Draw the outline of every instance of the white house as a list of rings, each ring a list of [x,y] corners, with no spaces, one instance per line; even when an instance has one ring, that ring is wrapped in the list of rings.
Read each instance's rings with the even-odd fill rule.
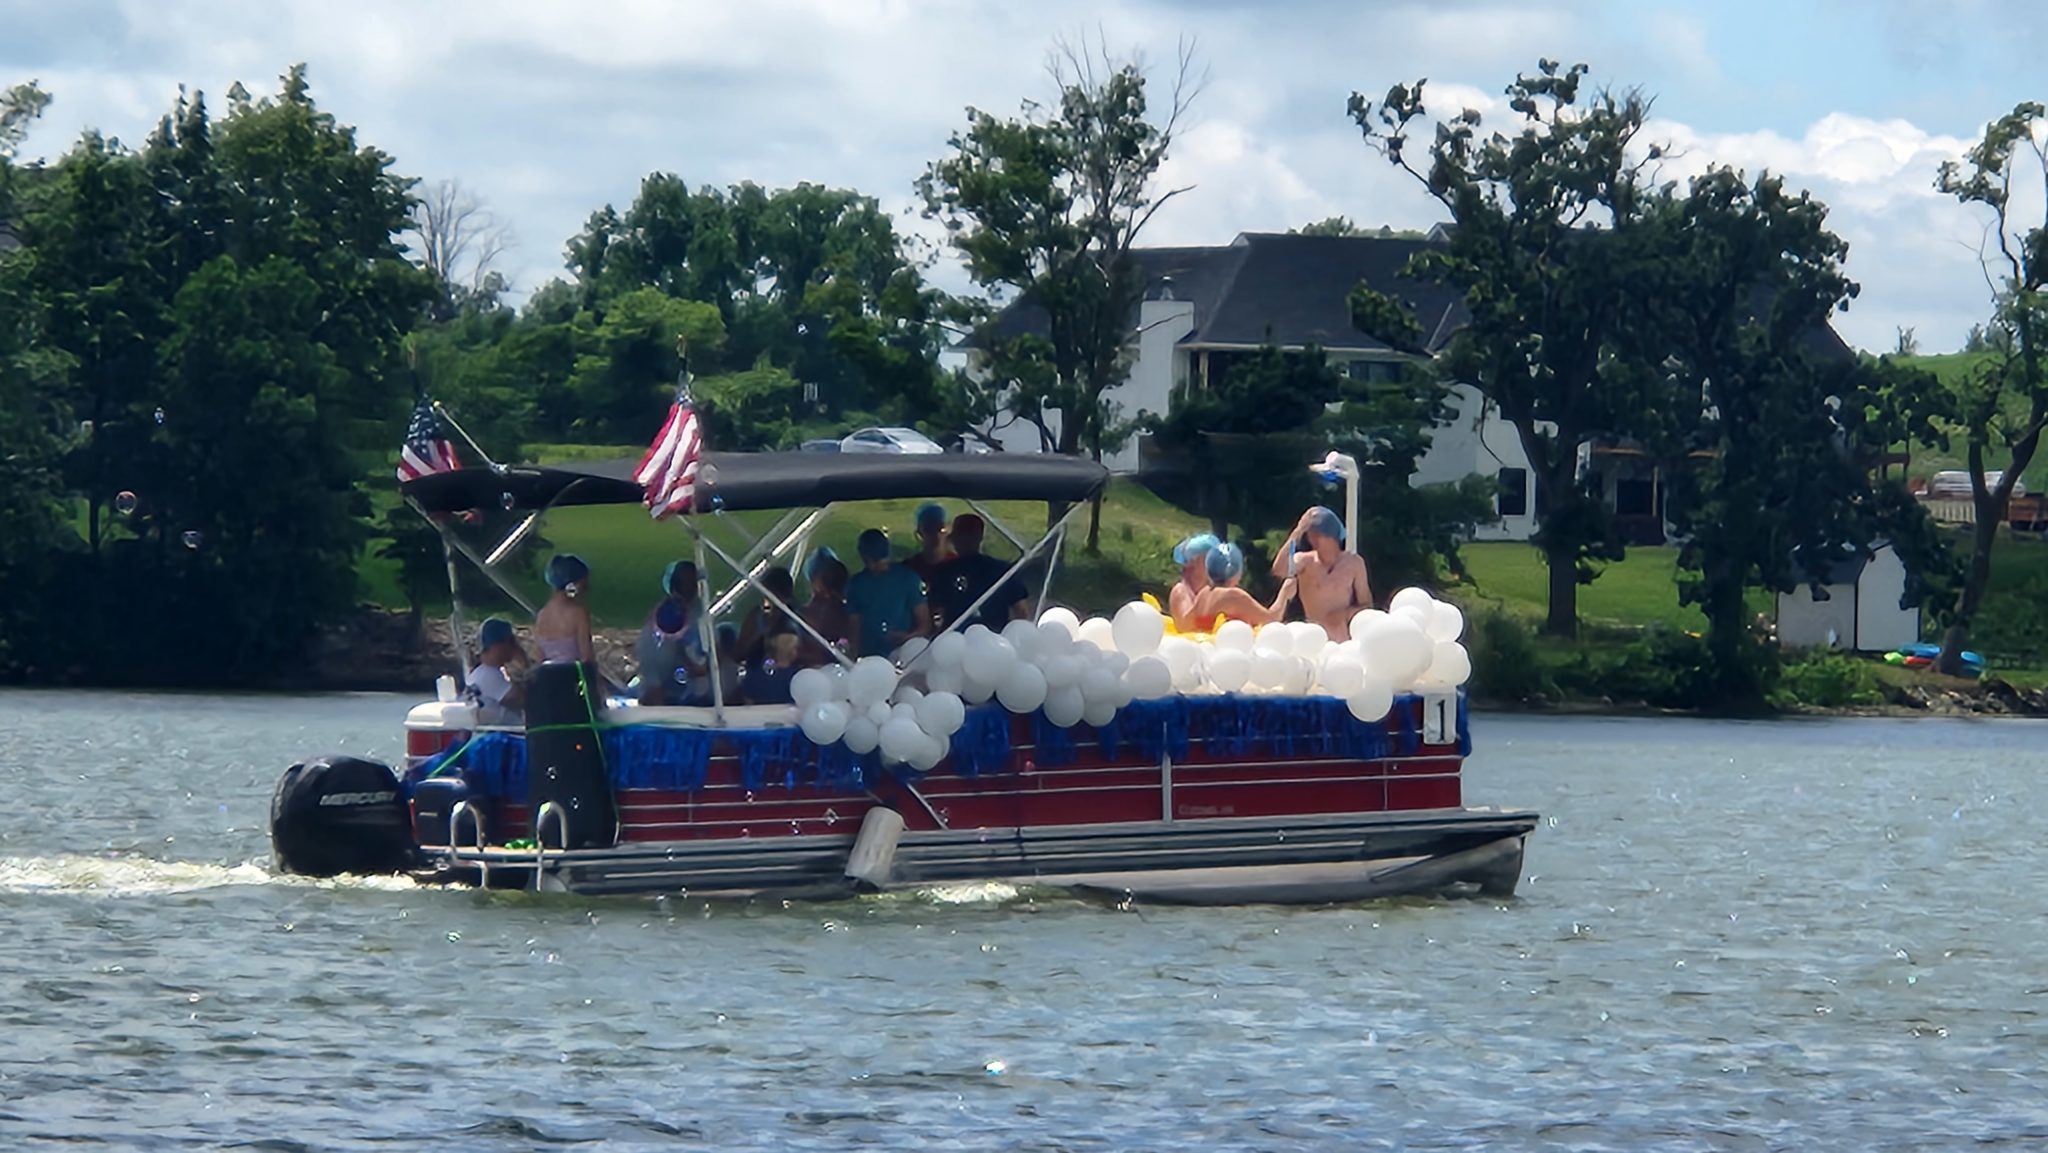
[[[1369,283],[1406,301],[1423,327],[1425,347],[1439,351],[1465,317],[1455,292],[1399,275],[1411,257],[1434,241],[1394,237],[1338,237],[1245,233],[1225,247],[1140,249],[1136,254],[1148,289],[1133,323],[1135,347],[1128,379],[1110,395],[1126,418],[1167,413],[1176,386],[1220,380],[1234,362],[1270,345],[1292,349],[1314,345],[1355,378],[1393,379],[1407,357],[1355,330],[1350,320],[1348,297],[1355,285]],[[1499,480],[1501,521],[1479,530],[1481,540],[1524,540],[1535,531],[1535,502],[1528,462],[1515,431],[1475,389],[1461,385],[1452,390],[1456,415],[1436,430],[1411,484],[1453,483],[1476,473]],[[1040,431],[1028,423],[1013,421],[986,431],[1007,451],[1040,451]],[[1044,331],[1045,315],[1026,301],[1009,308],[998,322],[998,334]],[[1140,436],[1105,460],[1117,471],[1143,472],[1149,456],[1147,439]]]
[[[1876,546],[1868,556],[1850,556],[1836,562],[1824,576],[1818,596],[1807,582],[1778,597],[1777,629],[1780,646],[1791,648],[1826,647],[1862,652],[1888,652],[1920,640],[1920,613],[1918,608],[1904,608],[1899,604],[1907,586],[1906,566],[1889,543]]]

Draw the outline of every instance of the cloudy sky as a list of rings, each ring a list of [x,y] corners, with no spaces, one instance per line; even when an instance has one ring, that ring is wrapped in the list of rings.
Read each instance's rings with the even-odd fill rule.
[[[1349,93],[1427,76],[1442,107],[1456,101],[1490,108],[1505,81],[1543,55],[1593,64],[1597,79],[1654,93],[1658,135],[1681,146],[1689,166],[1714,161],[1780,172],[1829,203],[1864,295],[1838,325],[1854,344],[1888,349],[1899,326],[1913,326],[1928,352],[1955,347],[1989,303],[1977,257],[1984,221],[1934,193],[1935,169],[2019,99],[2048,100],[2048,82],[2027,67],[2048,47],[2048,7],[2037,0],[1104,0],[580,0],[0,0],[0,83],[38,78],[57,100],[26,152],[57,155],[87,126],[138,143],[185,83],[216,98],[236,79],[262,92],[290,62],[308,62],[317,99],[416,177],[462,179],[516,229],[517,246],[504,263],[522,294],[560,272],[562,244],[597,206],[628,203],[646,172],[672,170],[695,184],[820,182],[857,188],[907,209],[911,182],[971,105],[1001,112],[1048,93],[1045,52],[1057,38],[1099,34],[1168,71],[1181,38],[1192,38],[1209,76],[1170,176],[1196,188],[1154,220],[1155,243],[1223,243],[1242,230],[1278,230],[1339,213],[1367,225],[1423,226],[1435,218],[1429,201],[1361,144],[1343,109]]]

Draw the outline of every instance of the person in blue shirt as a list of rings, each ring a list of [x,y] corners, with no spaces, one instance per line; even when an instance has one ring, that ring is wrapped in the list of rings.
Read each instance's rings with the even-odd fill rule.
[[[856,656],[878,655],[888,656],[909,637],[929,635],[931,616],[924,585],[915,572],[892,562],[890,542],[885,530],[869,529],[859,536],[856,549],[864,567],[847,582],[846,599]]]

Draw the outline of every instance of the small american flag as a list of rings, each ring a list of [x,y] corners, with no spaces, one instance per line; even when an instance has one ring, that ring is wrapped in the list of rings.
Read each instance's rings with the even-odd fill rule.
[[[662,428],[635,471],[634,478],[645,490],[644,502],[656,520],[678,511],[686,511],[692,506],[703,449],[701,424],[689,394],[690,375],[685,361],[676,395]]]
[[[402,446],[396,474],[400,482],[408,482],[426,475],[459,469],[461,465],[430,399],[422,394],[412,414]]]

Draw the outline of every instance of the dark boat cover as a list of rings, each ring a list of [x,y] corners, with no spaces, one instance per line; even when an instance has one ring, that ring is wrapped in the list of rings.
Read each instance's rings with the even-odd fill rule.
[[[1109,471],[1095,461],[1050,454],[843,454],[779,453],[705,453],[697,488],[697,512],[823,507],[836,502],[950,497],[959,499],[1079,502],[1098,494],[1107,482]],[[478,467],[431,474],[401,485],[401,491],[431,514],[495,507],[522,509],[642,502],[643,492],[631,477],[637,461],[620,460],[551,466]]]

